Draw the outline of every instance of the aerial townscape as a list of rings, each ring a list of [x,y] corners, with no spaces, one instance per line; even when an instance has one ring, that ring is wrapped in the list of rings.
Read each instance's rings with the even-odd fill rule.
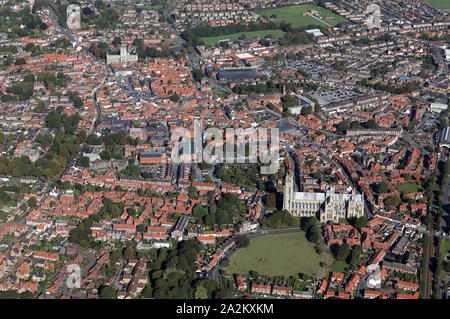
[[[450,0],[0,0],[0,299],[450,299]]]

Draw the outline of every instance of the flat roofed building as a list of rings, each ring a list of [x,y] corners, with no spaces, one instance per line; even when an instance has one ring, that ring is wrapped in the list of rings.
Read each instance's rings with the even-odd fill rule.
[[[83,153],[83,156],[89,158],[89,161],[92,162],[96,161],[97,160],[101,160],[101,158],[99,154],[95,153]]]
[[[439,103],[435,102],[430,104],[430,109],[432,112],[439,113],[446,110],[448,106],[448,105],[443,103]]]
[[[325,35],[318,29],[309,29],[311,30],[307,30],[304,32],[311,34],[315,37],[319,37]]]
[[[183,234],[188,222],[188,217],[184,215],[180,216],[171,234],[173,238],[174,237],[178,237],[176,238],[182,237]]]
[[[314,106],[315,104],[316,103],[312,101],[306,97],[300,94],[296,94],[296,96],[298,99],[299,105],[307,105]]]
[[[160,164],[165,163],[167,162],[167,158],[165,154],[166,153],[152,152],[141,152],[139,156],[140,164]]]
[[[445,147],[450,148],[450,128],[448,125],[441,133],[439,144],[440,144],[440,147]]]
[[[260,77],[256,69],[252,68],[228,68],[226,69],[220,69],[217,74],[218,80],[221,82],[240,83],[244,82],[259,81]]]

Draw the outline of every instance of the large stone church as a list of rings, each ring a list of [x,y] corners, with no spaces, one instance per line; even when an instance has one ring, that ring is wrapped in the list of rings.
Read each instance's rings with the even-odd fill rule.
[[[126,63],[133,63],[137,61],[138,61],[138,57],[137,53],[136,55],[129,54],[127,47],[123,46],[120,49],[120,54],[118,55],[114,55],[107,53],[107,64]]]
[[[352,217],[362,217],[364,214],[364,200],[363,195],[354,193],[350,194],[336,194],[332,188],[331,188],[324,193],[308,192],[294,192],[294,178],[292,174],[288,173],[286,177],[283,202],[283,209],[289,211],[293,216],[304,217],[309,217],[314,216],[324,223],[331,221],[338,224],[339,219],[348,219]]]

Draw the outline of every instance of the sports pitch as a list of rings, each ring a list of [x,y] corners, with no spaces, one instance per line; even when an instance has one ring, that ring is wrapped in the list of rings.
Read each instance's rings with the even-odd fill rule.
[[[314,10],[318,12],[322,16],[323,20],[332,25],[335,25],[346,20],[345,18],[335,14],[329,10],[315,5],[300,5],[302,6],[283,7],[267,9],[258,10],[257,13],[261,15],[265,15],[269,19],[274,13],[277,17],[272,20],[278,22],[284,21],[287,23],[291,23],[292,27],[298,27],[310,25],[325,26],[327,25],[308,15],[303,15],[303,13],[310,10]]]
[[[438,8],[445,9],[450,9],[450,1],[446,0],[424,0],[424,2],[426,2]]]

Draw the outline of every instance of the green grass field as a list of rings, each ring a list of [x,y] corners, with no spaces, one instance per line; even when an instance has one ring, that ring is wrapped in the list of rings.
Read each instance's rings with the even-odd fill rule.
[[[406,184],[401,184],[397,186],[397,189],[401,192],[405,194],[413,193],[421,191],[422,189],[420,186],[414,183],[404,183]]]
[[[329,272],[334,260],[331,255],[323,251],[320,255],[315,252],[314,245],[306,240],[304,231],[295,233],[275,234],[257,237],[250,241],[250,245],[246,248],[242,248],[235,252],[230,258],[229,266],[224,269],[229,274],[247,274],[252,270],[257,272],[262,275],[271,276],[293,276],[297,277],[300,273],[306,273],[311,276],[318,277],[326,276]],[[319,264],[322,261],[329,266],[322,268]]]
[[[332,271],[335,272],[345,272],[346,267],[348,267],[348,264],[344,261],[335,261],[333,265],[332,266]]]
[[[300,5],[302,6],[282,7],[270,9],[266,9],[258,10],[257,13],[261,15],[265,15],[269,20],[271,15],[275,14],[277,16],[272,20],[278,22],[285,21],[286,23],[290,23],[294,27],[298,27],[310,25],[326,26],[326,24],[322,23],[310,16],[303,16],[303,13],[312,9],[318,11],[324,20],[331,25],[334,25],[347,20],[343,17],[335,14],[329,10],[315,5]]]
[[[0,211],[0,221],[6,221],[6,219],[9,214],[9,213],[2,211]]]
[[[443,9],[450,9],[450,1],[446,0],[424,0],[424,2],[428,3],[436,7]]]
[[[212,92],[220,97],[224,99],[225,97],[226,99],[227,93],[221,90],[217,89],[212,89]]]
[[[274,39],[278,39],[280,38],[286,33],[281,30],[277,29],[278,30],[266,30],[258,31],[244,32],[226,35],[213,37],[205,37],[201,39],[205,42],[206,47],[207,46],[211,46],[215,44],[220,40],[223,40],[228,39],[233,40],[237,39],[243,34],[245,34],[246,38],[252,38],[257,37],[259,36],[264,37],[269,34],[272,35],[273,40]]]
[[[440,247],[440,254],[442,254],[442,256],[445,256],[448,251],[450,251],[450,241],[448,240],[442,240]]]
[[[121,8],[125,10],[139,8],[146,10],[157,10],[163,8],[163,5],[159,4],[157,5],[137,6],[131,6],[123,7]]]

